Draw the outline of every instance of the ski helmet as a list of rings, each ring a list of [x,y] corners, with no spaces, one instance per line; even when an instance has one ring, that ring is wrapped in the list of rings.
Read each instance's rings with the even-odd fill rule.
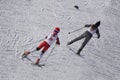
[[[58,33],[60,32],[60,28],[59,27],[55,27],[54,31]]]

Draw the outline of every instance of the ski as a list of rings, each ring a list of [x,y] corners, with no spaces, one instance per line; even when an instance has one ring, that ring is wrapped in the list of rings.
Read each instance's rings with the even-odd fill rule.
[[[24,59],[26,59],[32,63],[34,62],[27,56],[23,57],[20,57],[20,59],[24,61]]]
[[[20,56],[20,58],[23,62],[24,60],[25,59],[30,62],[30,64],[35,66],[42,67],[46,65],[44,64],[35,64],[35,62],[27,56]],[[22,55],[22,54],[21,53],[21,55]]]
[[[82,57],[85,55],[77,54],[77,52],[73,50],[70,46],[67,46],[69,50],[76,54],[77,55],[81,57]]]
[[[30,64],[35,66],[42,67],[46,65],[44,64],[35,64],[29,57],[25,57],[25,59],[27,59],[30,63]],[[23,61],[25,60],[23,59],[22,59]]]
[[[31,65],[39,67],[42,67],[46,65],[44,64],[39,64],[31,63]]]

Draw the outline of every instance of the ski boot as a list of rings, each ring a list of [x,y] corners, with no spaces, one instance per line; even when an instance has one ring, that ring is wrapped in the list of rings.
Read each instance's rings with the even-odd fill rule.
[[[35,65],[39,65],[39,63],[40,59],[38,58],[35,63]]]
[[[80,56],[81,56],[80,51],[81,53],[81,49],[80,48],[76,54]]]
[[[21,56],[22,59],[26,58],[29,53],[30,55],[30,52],[29,51],[25,51]]]

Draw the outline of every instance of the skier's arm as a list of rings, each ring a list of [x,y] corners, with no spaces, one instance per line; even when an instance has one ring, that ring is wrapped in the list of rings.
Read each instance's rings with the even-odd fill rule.
[[[83,27],[89,27],[94,24],[87,24]]]
[[[60,45],[60,42],[58,37],[57,36],[56,43],[56,44]]]
[[[96,33],[98,37],[99,39],[100,37],[99,29],[97,29]]]

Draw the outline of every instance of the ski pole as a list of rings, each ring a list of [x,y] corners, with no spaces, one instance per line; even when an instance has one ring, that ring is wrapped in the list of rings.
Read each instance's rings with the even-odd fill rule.
[[[74,30],[70,32],[67,33],[70,34],[80,30],[84,28],[85,27],[81,27],[81,28]]]
[[[44,64],[45,64],[52,53],[54,51],[56,44],[55,44],[49,54],[45,60]]]
[[[36,41],[23,45],[22,44],[22,48],[24,46],[31,45],[31,44],[39,42],[43,40],[44,39],[41,39]]]

